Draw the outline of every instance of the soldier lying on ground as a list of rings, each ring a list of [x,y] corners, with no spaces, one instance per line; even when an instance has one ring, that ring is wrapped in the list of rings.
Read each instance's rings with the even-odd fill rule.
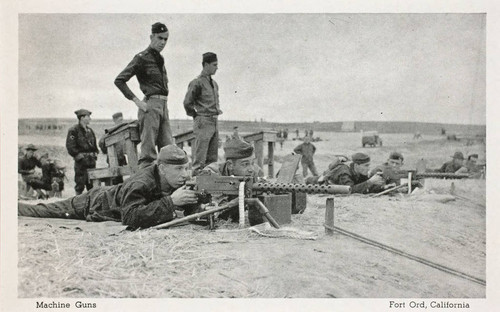
[[[122,184],[111,186],[97,187],[86,193],[57,202],[51,203],[40,203],[36,205],[30,205],[18,202],[18,216],[77,219],[96,222],[103,221],[120,221],[132,229],[149,227],[170,221],[176,217],[175,210],[180,210],[187,206],[197,204],[197,197],[194,192],[183,187],[189,176],[187,169],[188,157],[183,150],[174,145],[168,145],[160,150],[157,162],[141,170],[133,175]]]
[[[479,178],[483,175],[484,171],[484,166],[481,166],[477,164],[478,158],[479,158],[478,154],[473,154],[469,155],[465,165],[455,172],[458,173],[467,173],[472,178]]]
[[[386,184],[392,184],[399,185],[401,178],[405,178],[407,176],[406,171],[400,171],[403,164],[404,158],[402,154],[394,151],[390,153],[389,157],[386,162],[374,168],[370,171],[368,176],[371,177],[377,174],[381,174],[384,179]]]
[[[440,169],[436,170],[436,172],[451,173],[457,173],[457,171],[463,167],[463,165],[464,157],[462,152],[455,152],[453,156],[452,157],[453,159],[443,164]]]
[[[307,184],[326,184],[347,185],[352,186],[351,193],[365,193],[378,192],[382,190],[385,183],[383,178],[378,173],[369,178],[368,175],[370,164],[370,157],[363,153],[357,153],[352,156],[352,162],[349,162],[345,159],[337,158],[330,164],[328,169],[320,177],[309,177],[305,180]]]
[[[253,153],[254,149],[252,145],[240,139],[231,139],[226,142],[223,147],[226,161],[221,163],[212,163],[205,167],[201,172],[201,174],[213,174],[221,176],[251,176],[256,179],[264,176],[264,173],[260,167],[254,163],[254,158]],[[236,207],[225,211],[218,216],[222,219],[227,219],[231,218],[231,221],[238,222],[239,218],[239,209]],[[219,198],[213,199],[219,203],[226,200],[229,201],[234,198],[225,197],[227,198]]]
[[[49,159],[48,154],[44,154],[40,159],[40,162],[42,166],[42,177],[38,178],[32,178],[26,183],[37,192],[39,200],[40,199],[56,196],[60,197],[61,192],[64,190],[65,166],[60,160],[56,159],[55,160]],[[48,194],[44,194],[42,190],[48,191]]]

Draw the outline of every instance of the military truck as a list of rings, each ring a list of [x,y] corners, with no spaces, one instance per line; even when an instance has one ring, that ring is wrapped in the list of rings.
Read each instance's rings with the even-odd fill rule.
[[[377,131],[364,131],[362,135],[362,146],[364,147],[367,145],[372,147],[376,147],[377,145],[382,146],[382,140],[379,136]]]

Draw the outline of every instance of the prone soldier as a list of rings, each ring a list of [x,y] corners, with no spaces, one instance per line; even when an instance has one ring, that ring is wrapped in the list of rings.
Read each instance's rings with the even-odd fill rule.
[[[453,159],[443,164],[440,169],[437,170],[437,172],[450,173],[457,173],[457,171],[463,167],[464,157],[462,152],[456,151],[452,157]]]
[[[75,191],[77,196],[82,193],[86,187],[88,192],[92,187],[92,183],[90,183],[88,176],[87,169],[91,169],[96,167],[97,154],[98,152],[95,135],[93,131],[89,126],[91,112],[85,109],[80,109],[74,112],[78,119],[78,124],[69,129],[66,140],[66,148],[69,154],[73,157],[75,162],[74,166],[75,174]]]
[[[156,163],[141,170],[133,175],[122,184],[111,186],[96,187],[89,192],[56,202],[33,205],[18,202],[18,216],[23,216],[47,218],[60,218],[85,220],[94,222],[107,221],[117,221],[129,226],[130,229],[145,228],[167,222],[176,217],[175,210],[180,210],[190,205],[197,205],[197,198],[195,192],[182,187],[189,177],[188,168],[188,157],[183,150],[174,145],[169,145],[161,149]]]
[[[370,166],[370,158],[367,154],[361,153],[355,153],[352,157],[352,162],[349,162],[344,159],[337,159],[329,165],[329,168],[320,177],[309,177],[306,181],[307,184],[324,184],[347,185],[352,186],[351,193],[367,193],[378,192],[382,190],[385,184],[384,180],[378,173],[369,178],[368,174]]]

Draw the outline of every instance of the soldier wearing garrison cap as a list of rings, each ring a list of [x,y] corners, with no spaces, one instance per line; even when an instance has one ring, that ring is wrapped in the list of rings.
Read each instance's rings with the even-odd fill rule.
[[[355,153],[351,158],[351,162],[346,161],[343,159],[336,159],[323,174],[319,177],[311,177],[307,179],[306,183],[311,184],[325,184],[348,185],[352,187],[351,192],[354,193],[366,193],[381,191],[385,183],[383,179],[380,175],[376,174],[369,178],[368,176],[370,165],[370,157],[363,153]]]
[[[189,83],[188,89],[184,101],[184,106],[186,113],[194,119],[193,129],[195,136],[193,168],[195,175],[207,165],[218,160],[218,143],[219,139],[218,122],[218,115],[222,114],[219,105],[219,100],[218,85],[212,78],[218,68],[217,54],[211,52],[203,53],[202,62],[202,71],[200,75]]]
[[[66,142],[66,148],[68,152],[74,159],[75,163],[74,167],[75,173],[75,191],[77,196],[84,191],[85,187],[89,190],[93,187],[88,178],[87,169],[91,169],[96,167],[96,163],[98,150],[95,135],[93,131],[89,126],[91,112],[85,109],[80,109],[74,112],[78,119],[78,124],[71,127],[68,131]]]
[[[264,173],[260,167],[254,163],[254,147],[249,143],[240,139],[235,139],[231,138],[225,143],[223,147],[225,155],[225,162],[208,164],[201,172],[201,174],[212,174],[220,176],[250,176],[256,179],[264,177]],[[239,219],[239,213],[237,208],[231,209],[221,213],[220,218],[225,219],[231,218],[236,223]],[[214,198],[215,201],[229,200],[233,199],[230,197],[225,198]]]
[[[464,157],[462,152],[456,151],[453,156],[452,155],[452,160],[451,160],[443,164],[440,169],[436,170],[439,172],[448,173],[456,173],[463,167]]]
[[[97,222],[104,221],[118,221],[132,229],[145,228],[167,222],[176,217],[175,210],[182,210],[188,206],[197,204],[197,198],[194,191],[186,189],[184,185],[189,176],[188,171],[188,157],[183,150],[174,145],[168,145],[161,149],[156,163],[137,172],[123,183],[118,185],[97,187],[86,193],[61,201],[50,203],[42,203],[35,205],[29,205],[22,203],[18,203],[18,215],[34,217],[77,219]]]
[[[169,93],[168,84],[167,72],[164,65],[164,60],[160,53],[166,45],[170,33],[164,24],[158,22],[152,25],[150,39],[150,44],[147,49],[137,54],[127,66],[116,78],[114,82],[126,98],[134,102],[138,108],[138,116],[141,139],[141,149],[138,162],[141,168],[145,167],[154,161],[157,156],[157,147],[159,151],[164,146],[173,143],[172,133],[169,118],[167,104],[167,97]],[[145,97],[142,101],[133,93],[127,85],[127,82],[135,75]]]

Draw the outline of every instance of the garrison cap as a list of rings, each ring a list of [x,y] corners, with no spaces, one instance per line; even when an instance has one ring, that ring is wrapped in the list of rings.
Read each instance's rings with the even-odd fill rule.
[[[173,144],[171,144],[161,148],[157,161],[160,163],[167,164],[179,165],[188,163],[189,160],[185,151],[177,146]]]
[[[235,138],[231,138],[233,139],[230,139],[225,143],[223,148],[225,153],[225,158],[228,159],[239,159],[246,158],[252,156],[254,150],[253,146],[249,143],[240,139]]]
[[[78,118],[81,116],[91,115],[91,112],[85,109],[80,109],[74,112]]]
[[[26,150],[31,150],[35,151],[38,149],[34,146],[36,145],[30,144],[26,147]]]
[[[159,33],[167,32],[168,31],[167,26],[162,23],[158,22],[152,25],[152,34]]]
[[[114,119],[118,119],[117,118],[123,117],[123,116],[122,112],[118,112],[112,115],[113,120]]]
[[[398,160],[399,160],[403,161],[404,159],[403,155],[401,153],[394,151],[395,152],[391,152],[389,156],[389,159]]]
[[[454,159],[459,159],[464,160],[464,157],[462,152],[455,152],[453,156],[451,157]]]
[[[367,154],[361,153],[356,153],[352,155],[352,161],[357,164],[364,164],[370,162],[370,158]]]
[[[214,53],[211,52],[207,52],[203,54],[203,57],[202,62],[205,63],[209,63],[216,62],[217,60],[217,55]]]

